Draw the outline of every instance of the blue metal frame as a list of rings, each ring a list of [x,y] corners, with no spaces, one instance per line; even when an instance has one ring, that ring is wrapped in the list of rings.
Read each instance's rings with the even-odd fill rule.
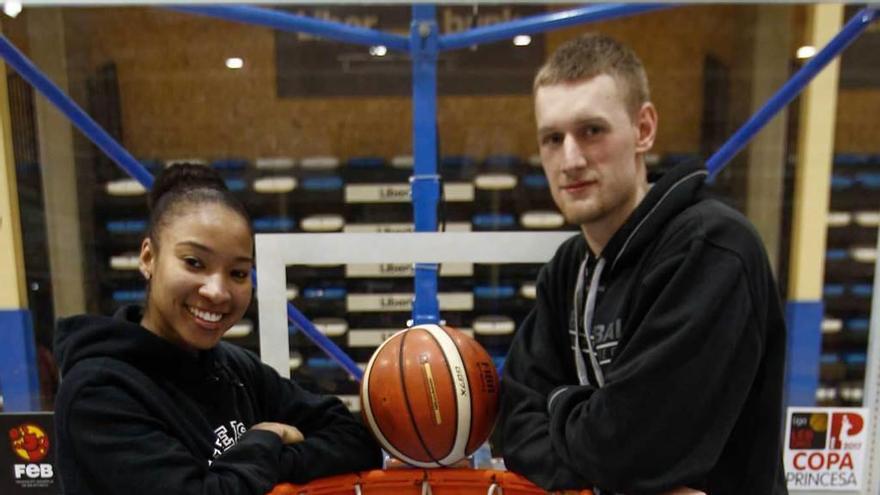
[[[0,56],[52,103],[62,111],[82,132],[88,138],[147,189],[151,189],[154,179],[150,173],[116,141],[93,120],[69,97],[53,83],[4,36],[0,36]],[[362,370],[335,343],[324,335],[300,312],[292,304],[288,303],[288,319],[300,328],[312,341],[333,358],[351,375],[360,381]],[[252,271],[252,279],[256,285],[255,272]]]
[[[366,45],[384,45],[390,49],[411,53],[413,68],[413,144],[415,165],[412,185],[415,231],[434,231],[437,227],[436,211],[441,186],[437,168],[438,145],[436,117],[437,113],[436,68],[438,52],[501,40],[520,34],[529,34],[577,24],[614,18],[667,8],[671,5],[643,4],[615,4],[584,7],[521,19],[463,32],[440,36],[436,25],[436,5],[414,5],[410,38],[258,7],[232,6],[178,7],[174,10],[261,25],[283,30],[304,32],[342,41]],[[788,82],[777,94],[706,162],[711,176],[716,175],[775,114],[795,97],[816,74],[855,39],[878,15],[878,9],[874,7],[862,10],[847,23],[843,30]],[[115,162],[147,188],[152,186],[152,175],[47,78],[4,37],[0,36],[0,56],[54,104],[91,140]],[[439,322],[439,305],[437,301],[437,265],[417,264],[415,272],[415,299],[413,305],[414,323]],[[353,376],[360,379],[362,373],[355,363],[329,339],[318,331],[297,309],[288,303],[288,319]]]
[[[417,5],[412,7],[412,21],[410,31],[410,42],[413,76],[413,138],[414,172],[411,183],[415,232],[433,232],[437,230],[437,210],[441,186],[437,169],[438,145],[436,72],[437,66],[439,30],[436,20],[436,5]],[[415,291],[412,312],[413,324],[439,323],[438,282],[438,264],[415,264],[414,283]]]
[[[783,108],[790,103],[821,70],[836,57],[866,29],[878,16],[878,7],[866,7],[853,16],[836,36],[775,93],[759,111],[755,114],[716,152],[707,160],[706,166],[709,171],[709,180],[713,179],[734,156]]]
[[[584,23],[606,20],[671,8],[678,5],[672,4],[600,4],[532,16],[507,22],[477,28],[441,36],[439,45],[441,50],[449,50],[469,47],[476,44],[494,42],[513,38],[518,35],[534,34]]]
[[[47,77],[22,53],[4,36],[0,35],[0,56],[29,83],[40,92],[53,104],[84,134],[100,149],[118,165],[149,190],[152,186],[153,178],[148,171],[85,112]]]
[[[348,25],[336,22],[316,19],[306,16],[265,8],[245,6],[188,6],[184,7],[171,7],[171,10],[203,15],[227,20],[259,25],[285,31],[301,32],[339,41],[370,46],[382,45],[390,49],[402,52],[409,52],[409,40],[404,36],[386,33],[380,31]]]

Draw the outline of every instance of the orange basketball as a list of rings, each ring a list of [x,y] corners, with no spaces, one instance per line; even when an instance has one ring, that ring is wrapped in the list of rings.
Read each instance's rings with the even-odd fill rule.
[[[395,457],[409,464],[420,467],[450,466],[475,451],[489,437],[497,414],[499,386],[496,370],[488,354],[478,342],[462,333],[449,327],[427,324],[402,330],[385,341],[376,351],[367,365],[361,387],[362,411],[367,424],[385,450]]]

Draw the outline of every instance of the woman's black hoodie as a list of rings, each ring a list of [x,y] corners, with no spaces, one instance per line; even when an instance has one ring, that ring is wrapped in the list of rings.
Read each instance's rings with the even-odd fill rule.
[[[57,457],[64,493],[69,495],[90,494],[124,495],[147,494],[210,494],[263,495],[281,481],[305,482],[314,478],[380,467],[382,454],[370,435],[336,397],[312,394],[260,362],[256,355],[224,342],[207,351],[190,353],[140,327],[142,309],[132,306],[121,309],[113,318],[83,315],[61,320],[57,328],[55,350],[62,374],[62,384],[56,401]],[[286,447],[275,433],[250,429],[254,424],[267,421],[285,423],[299,428],[306,440]]]

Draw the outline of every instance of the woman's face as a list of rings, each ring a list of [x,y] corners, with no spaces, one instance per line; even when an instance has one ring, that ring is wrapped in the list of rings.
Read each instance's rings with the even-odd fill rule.
[[[141,324],[150,331],[184,348],[191,350],[203,350],[213,348],[229,328],[241,319],[249,305],[252,293],[250,273],[253,263],[253,240],[247,221],[232,209],[219,203],[205,203],[196,205],[183,205],[180,212],[172,216],[158,232],[158,249],[148,238],[143,241],[140,256],[140,270],[151,282],[145,315]]]

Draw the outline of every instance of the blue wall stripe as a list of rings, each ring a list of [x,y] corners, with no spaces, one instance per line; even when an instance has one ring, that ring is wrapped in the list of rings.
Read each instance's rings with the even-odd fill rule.
[[[29,310],[0,310],[0,389],[3,395],[5,412],[23,412],[39,410],[39,385],[37,367],[36,349],[33,332],[31,316]]]

